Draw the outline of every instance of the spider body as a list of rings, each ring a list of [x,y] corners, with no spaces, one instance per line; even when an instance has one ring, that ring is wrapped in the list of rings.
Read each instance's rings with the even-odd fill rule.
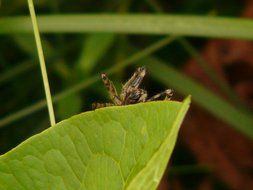
[[[173,94],[171,89],[168,89],[160,93],[153,96],[154,97],[148,98],[148,96],[147,91],[139,87],[141,84],[146,73],[146,68],[144,67],[139,67],[134,73],[130,79],[123,85],[121,92],[118,96],[118,94],[114,85],[112,81],[111,82],[105,73],[101,73],[101,78],[109,94],[112,103],[93,103],[92,106],[93,109],[110,106],[117,105],[115,106],[134,104],[142,102],[154,101],[159,99],[170,100]]]
[[[122,103],[124,105],[133,104],[141,102],[145,102],[145,101],[147,97],[147,91],[143,89],[131,89],[130,91],[126,93],[126,95],[123,100]]]

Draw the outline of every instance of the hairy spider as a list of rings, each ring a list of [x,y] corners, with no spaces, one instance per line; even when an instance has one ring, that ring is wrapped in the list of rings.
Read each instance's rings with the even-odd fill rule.
[[[134,73],[130,79],[123,85],[121,92],[118,96],[118,94],[114,85],[109,79],[105,73],[101,73],[101,78],[109,94],[112,103],[93,103],[92,106],[93,109],[109,106],[115,106],[123,105],[134,104],[142,102],[154,101],[159,99],[170,100],[173,94],[171,89],[168,89],[164,91],[149,98],[148,97],[147,91],[139,87],[146,73],[146,68],[144,67],[139,67]]]

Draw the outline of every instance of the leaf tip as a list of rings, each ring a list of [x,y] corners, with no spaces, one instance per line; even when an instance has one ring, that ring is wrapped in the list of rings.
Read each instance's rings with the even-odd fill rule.
[[[193,96],[189,95],[183,100],[183,104],[184,104],[189,106],[191,102],[191,97]]]

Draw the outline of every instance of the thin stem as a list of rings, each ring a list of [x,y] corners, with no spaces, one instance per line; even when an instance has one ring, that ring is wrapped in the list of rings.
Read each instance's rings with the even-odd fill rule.
[[[55,125],[55,117],[53,107],[50,90],[49,82],[48,80],[46,68],[44,56],[42,48],[40,36],[35,12],[33,2],[32,0],[28,0],[28,4],[31,17],[32,21],[33,28],[35,37],[36,44],[39,58],[41,70],[43,81],[46,97],[48,109],[51,126],[54,125]]]

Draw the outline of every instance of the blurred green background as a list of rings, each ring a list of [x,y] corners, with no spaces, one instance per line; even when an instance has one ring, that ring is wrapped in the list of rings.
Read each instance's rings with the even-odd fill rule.
[[[93,102],[108,102],[109,98],[105,89],[99,78],[99,73],[107,71],[118,90],[139,65],[145,65],[148,69],[148,73],[143,84],[150,96],[169,88],[174,89],[175,94],[173,99],[181,101],[185,95],[192,94],[193,104],[181,130],[178,142],[168,169],[159,188],[164,189],[253,189],[253,123],[252,119],[253,99],[253,45],[251,41],[234,40],[228,35],[227,40],[208,37],[200,38],[197,33],[192,37],[157,35],[127,34],[95,32],[77,32],[69,33],[59,32],[53,33],[47,32],[41,34],[51,91],[54,101],[55,114],[57,122],[90,109]],[[0,13],[0,107],[0,153],[3,154],[34,134],[38,133],[49,127],[49,121],[42,79],[33,32],[17,32],[8,29],[9,25],[5,18],[14,19],[18,16],[29,16],[27,2],[19,0],[10,0],[1,2]],[[101,13],[110,13],[117,14],[120,21],[121,15],[138,13],[139,15],[148,13],[152,15],[161,14],[196,15],[203,17],[217,18],[221,16],[232,18],[246,17],[252,20],[253,14],[253,5],[252,1],[226,0],[213,1],[209,0],[169,0],[129,0],[93,1],[89,0],[77,1],[65,1],[42,0],[34,2],[37,15],[82,14],[94,13],[98,20]],[[23,22],[14,21],[10,26],[18,31],[22,28]],[[68,26],[73,20],[61,20]],[[247,26],[243,26],[242,30],[247,31]],[[202,26],[207,27],[208,23]]]

